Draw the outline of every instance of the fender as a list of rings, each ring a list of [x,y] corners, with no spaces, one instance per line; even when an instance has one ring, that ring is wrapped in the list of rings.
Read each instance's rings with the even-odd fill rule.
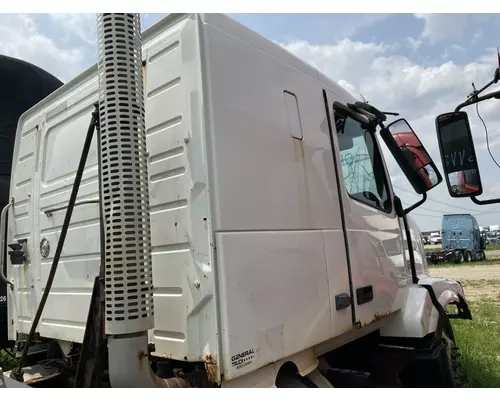
[[[425,254],[421,232],[417,222],[408,215],[406,219],[411,236],[405,240],[411,240],[415,261],[420,260],[414,267],[418,279],[417,283],[409,284],[402,292],[404,299],[403,307],[397,312],[389,317],[380,332],[381,337],[422,338],[439,330],[439,324],[452,318],[472,319],[463,288],[460,282],[442,278],[435,278],[430,276]],[[446,309],[449,304],[455,304],[458,310],[457,314],[447,314]],[[407,248],[405,256],[408,261],[409,257]]]
[[[381,336],[386,337],[415,338],[422,338],[437,330],[440,317],[472,319],[470,311],[467,304],[465,294],[461,285],[459,282],[442,278],[434,278],[427,276],[420,278],[418,284],[409,286],[406,290],[406,300],[401,310],[388,318],[384,326],[380,331]],[[449,304],[455,304],[459,312],[455,314],[447,314],[446,309]]]
[[[435,278],[428,276],[420,277],[418,284],[426,288],[429,292],[433,292],[436,299],[432,301],[436,307],[437,306],[436,301],[445,311],[448,304],[453,304],[457,306],[457,314],[447,314],[448,318],[455,318],[472,320],[472,316],[468,306],[463,288],[461,282],[442,278]]]

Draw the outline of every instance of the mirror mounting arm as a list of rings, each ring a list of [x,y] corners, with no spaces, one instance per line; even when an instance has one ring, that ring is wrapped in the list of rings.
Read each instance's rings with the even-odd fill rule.
[[[423,195],[422,199],[417,202],[411,206],[406,209],[404,209],[404,214],[406,215],[424,203],[427,199],[427,192],[424,192]]]
[[[496,204],[500,203],[500,198],[487,200],[480,200],[476,198],[478,197],[472,196],[471,197],[472,202],[473,202],[478,205],[487,205]]]
[[[467,106],[471,105],[490,99],[494,98],[496,99],[500,99],[500,90],[498,91],[492,92],[482,96],[478,96],[476,95],[471,97],[467,100],[460,104],[455,108],[455,112],[458,112],[463,108]]]
[[[477,96],[477,93],[464,102],[460,104],[456,107],[455,112],[459,112],[463,108],[467,106],[481,102],[490,99],[494,98],[496,99],[500,99],[500,90],[498,91],[492,92],[483,96]],[[485,205],[500,204],[500,198],[485,200],[481,200],[474,196],[470,196],[471,201],[477,205]],[[496,73],[495,78],[498,82],[497,74],[500,76],[500,70],[497,69]],[[486,87],[480,90],[483,91]]]

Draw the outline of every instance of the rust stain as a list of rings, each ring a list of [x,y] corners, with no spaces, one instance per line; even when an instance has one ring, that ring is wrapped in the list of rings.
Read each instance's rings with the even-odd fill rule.
[[[367,326],[388,316],[392,314],[391,313],[390,311],[386,311],[382,312],[376,312],[373,317],[371,321],[368,323],[366,323],[362,326]]]
[[[137,356],[139,364],[139,371],[142,371],[143,365],[143,359],[147,358],[147,354],[143,351],[142,350],[138,352]]]
[[[386,317],[392,314],[390,311],[386,311],[382,312],[376,312],[373,317],[369,322],[366,322],[362,323],[362,322],[358,320],[355,325],[357,329],[361,329],[359,328],[365,327]]]
[[[218,366],[216,361],[212,356],[211,354],[205,354],[203,358],[203,362],[204,362],[208,380],[212,382],[219,383],[219,371]]]
[[[295,160],[297,164],[297,175],[302,179],[299,179],[298,197],[300,201],[301,216],[305,219],[303,223],[310,224],[312,219],[311,217],[310,194],[307,171],[306,170],[306,166],[304,146],[304,141],[294,138],[292,138]]]
[[[385,311],[383,312],[379,312],[375,313],[374,317],[372,321],[373,322],[375,322],[392,314],[391,313],[390,311]]]
[[[147,74],[146,65],[145,61],[143,61],[141,70],[142,74],[142,80],[144,91],[146,88],[146,81],[147,83],[146,74]]]

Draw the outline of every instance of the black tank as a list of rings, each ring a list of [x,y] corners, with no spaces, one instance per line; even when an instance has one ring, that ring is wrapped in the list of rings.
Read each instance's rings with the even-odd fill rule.
[[[18,59],[0,55],[0,210],[8,203],[11,173],[13,150],[18,120],[22,114],[64,84],[61,81],[39,67]],[[0,282],[0,349],[7,347],[7,317],[6,286]],[[6,251],[3,258],[6,260]]]

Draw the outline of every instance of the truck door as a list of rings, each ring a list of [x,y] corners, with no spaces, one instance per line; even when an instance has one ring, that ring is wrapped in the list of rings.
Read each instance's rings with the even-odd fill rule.
[[[332,111],[333,96],[328,95],[328,109],[332,122],[332,141],[340,178],[344,184],[340,186],[345,224],[345,232],[347,240],[356,323],[365,325],[402,307],[398,294],[399,287],[406,285],[407,273],[405,266],[403,240],[399,220],[395,212],[387,170],[376,136],[368,131],[357,121]]]

